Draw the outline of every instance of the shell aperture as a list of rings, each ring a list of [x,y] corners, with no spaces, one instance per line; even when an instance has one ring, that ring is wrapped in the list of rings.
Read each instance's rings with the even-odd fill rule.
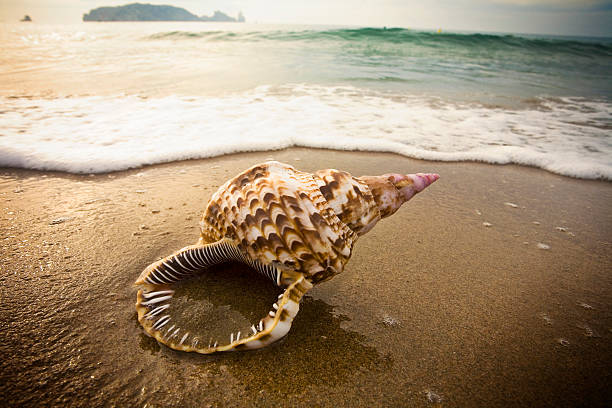
[[[370,231],[379,220],[392,214],[406,201],[438,179],[438,174],[387,174],[380,176],[353,177],[349,173],[331,169],[318,171],[313,174],[300,171],[289,165],[277,162],[266,162],[252,167],[229,180],[213,194],[200,221],[201,233],[199,241],[149,265],[141,274],[135,284],[143,287],[138,291],[136,307],[139,321],[147,333],[172,349],[208,354],[219,351],[260,348],[272,343],[286,335],[299,308],[300,298],[315,285],[342,272],[351,255],[354,244],[358,237]],[[239,332],[230,336],[229,341],[211,340],[207,343],[198,341],[201,336],[182,332],[175,326],[170,312],[173,293],[172,284],[204,273],[212,266],[229,261],[241,262],[268,278],[284,290],[268,315],[252,326],[249,334]]]

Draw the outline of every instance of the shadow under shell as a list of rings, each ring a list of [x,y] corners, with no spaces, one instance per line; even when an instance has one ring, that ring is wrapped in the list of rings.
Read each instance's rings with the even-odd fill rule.
[[[175,293],[169,302],[170,306],[164,313],[171,316],[171,321],[164,330],[180,328],[180,333],[191,333],[190,337],[194,336],[198,338],[200,343],[229,342],[231,335],[237,336],[239,331],[243,337],[251,333],[251,325],[256,324],[270,311],[270,306],[282,291],[271,282],[244,264],[231,262],[214,266],[194,278],[178,282],[169,286]]]

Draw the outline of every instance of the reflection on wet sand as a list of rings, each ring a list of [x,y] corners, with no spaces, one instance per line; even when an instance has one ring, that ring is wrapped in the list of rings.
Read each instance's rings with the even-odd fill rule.
[[[380,372],[390,369],[393,363],[389,356],[383,356],[373,347],[365,344],[365,336],[341,327],[343,321],[348,320],[345,316],[334,313],[333,307],[320,300],[306,296],[304,300],[299,314],[289,335],[275,346],[252,353],[246,357],[233,355],[225,361],[231,373],[241,381],[271,392],[290,393],[298,393],[303,389],[304,384],[334,386],[347,383],[356,374]],[[269,381],[268,377],[258,376],[251,378],[250,368],[266,366],[270,377],[279,381]]]

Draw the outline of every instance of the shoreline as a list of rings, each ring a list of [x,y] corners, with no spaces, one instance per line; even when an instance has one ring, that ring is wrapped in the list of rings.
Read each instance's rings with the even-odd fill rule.
[[[77,406],[95,404],[185,406],[211,404],[215,406],[255,405],[335,406],[340,400],[351,406],[393,405],[430,406],[434,403],[451,406],[605,406],[609,397],[607,378],[612,361],[612,211],[612,184],[607,181],[570,178],[533,167],[465,162],[438,162],[413,159],[391,153],[292,148],[282,150],[244,153],[152,165],[123,171],[92,175],[0,168],[0,196],[4,252],[0,272],[2,290],[0,387],[10,406],[67,404]],[[226,180],[251,165],[272,158],[306,171],[332,167],[358,175],[397,172],[438,172],[442,178],[356,242],[354,253],[344,272],[310,291],[286,339],[262,351],[203,356],[174,352],[146,337],[135,319],[133,282],[144,267],[160,256],[197,241],[199,217],[210,195]],[[249,291],[248,282],[217,282],[219,301],[238,304],[235,311],[248,312],[232,291]]]
[[[273,158],[275,153],[297,150],[328,152],[336,152],[362,154],[373,154],[390,155],[413,161],[425,163],[436,163],[454,165],[470,164],[479,165],[487,165],[499,167],[509,166],[534,170],[565,178],[582,181],[607,182],[612,183],[612,179],[608,179],[601,175],[597,177],[582,177],[564,174],[533,165],[513,162],[505,163],[498,163],[490,161],[477,159],[453,160],[427,159],[405,155],[393,151],[359,150],[339,149],[323,147],[297,146],[290,146],[277,149],[268,149],[248,151],[239,151],[221,154],[208,157],[180,159],[148,164],[143,164],[123,169],[97,172],[72,172],[61,170],[49,170],[19,167],[0,166],[0,175],[22,172],[30,172],[63,177],[86,177],[111,175],[116,176],[122,176],[122,173],[138,172],[145,171],[149,168],[161,166],[184,165],[194,162],[222,159],[231,160],[233,156],[253,154],[264,155],[268,154],[267,158]],[[299,160],[294,163],[294,167],[299,164]]]

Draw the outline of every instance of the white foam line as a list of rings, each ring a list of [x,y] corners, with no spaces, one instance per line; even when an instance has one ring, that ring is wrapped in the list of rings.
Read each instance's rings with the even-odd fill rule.
[[[283,87],[261,87],[243,93],[220,97],[170,97],[143,99],[136,97],[87,97],[44,99],[0,98],[4,113],[0,117],[0,166],[87,173],[108,172],[157,163],[215,156],[238,152],[280,149],[292,146],[385,152],[392,152],[419,159],[449,161],[478,161],[501,164],[513,163],[538,167],[557,173],[574,177],[612,180],[612,147],[610,130],[612,114],[612,103],[574,98],[540,99],[536,106],[519,109],[505,109],[445,102],[438,99],[381,93],[356,88],[289,85]]]

